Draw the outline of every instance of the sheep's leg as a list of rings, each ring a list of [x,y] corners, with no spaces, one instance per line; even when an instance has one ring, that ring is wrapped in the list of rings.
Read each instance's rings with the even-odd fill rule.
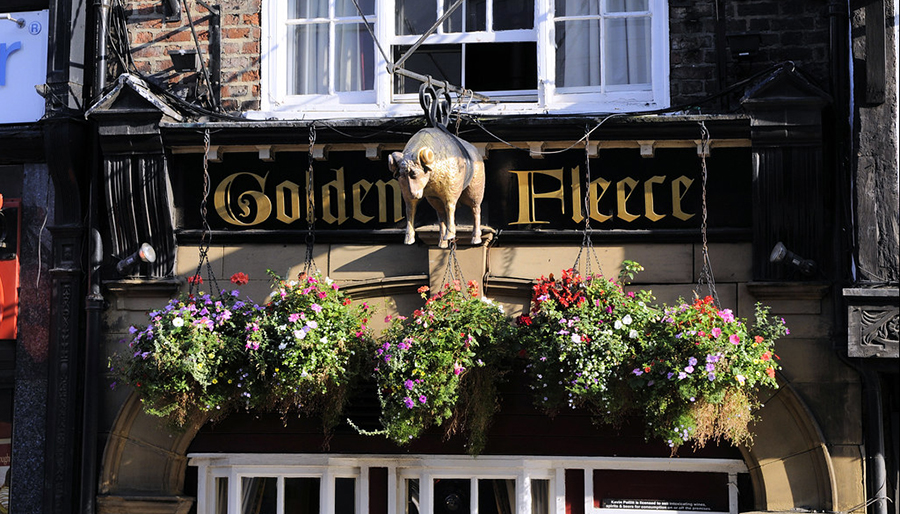
[[[406,219],[407,217],[406,230],[404,244],[410,245],[415,243],[415,234],[414,223],[418,200],[410,198],[405,200]]]
[[[430,203],[435,210],[437,214],[439,225],[439,242],[438,244],[439,248],[448,248],[449,239],[447,237],[448,228],[447,223],[448,215],[445,206],[440,199],[432,197],[427,197],[428,202]]]

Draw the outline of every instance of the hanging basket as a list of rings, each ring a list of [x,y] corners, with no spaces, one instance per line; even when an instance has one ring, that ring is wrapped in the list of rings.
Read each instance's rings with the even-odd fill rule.
[[[484,446],[486,429],[497,406],[496,386],[503,373],[501,360],[510,354],[508,344],[511,326],[500,306],[478,295],[476,282],[469,282],[467,289],[463,289],[457,280],[429,298],[427,285],[418,290],[427,303],[408,317],[402,316],[392,317],[374,352],[374,369],[382,411],[383,434],[398,444],[406,444],[431,426],[444,425],[446,437],[460,430],[468,434],[468,452],[478,454]]]

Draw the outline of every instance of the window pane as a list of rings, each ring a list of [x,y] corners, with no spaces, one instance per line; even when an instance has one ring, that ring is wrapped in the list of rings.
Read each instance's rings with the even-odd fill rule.
[[[555,7],[555,16],[575,16],[600,15],[600,1],[596,0],[556,0]]]
[[[338,17],[350,17],[360,15],[352,0],[338,0],[335,7],[335,15]],[[370,15],[374,15],[375,0],[357,0],[358,3],[363,13],[368,16]],[[369,19],[370,23],[373,20]]]
[[[462,49],[461,45],[430,45],[420,47],[413,53],[405,63],[404,67],[410,70],[423,75],[429,75],[436,79],[444,80],[456,85],[461,85],[462,80],[461,67],[461,61]],[[417,93],[421,83],[416,80],[406,78],[400,75],[395,75],[395,93]],[[395,61],[404,53],[408,47],[402,46],[395,48]]]
[[[396,11],[396,35],[418,35],[422,34],[430,28],[437,20],[437,13],[436,0],[397,0],[395,5]]]
[[[471,483],[471,479],[434,479],[434,506],[433,510],[434,514],[466,514],[470,512]]]
[[[215,514],[227,514],[228,500],[228,485],[229,481],[228,477],[217,477],[215,480],[215,503],[214,510]]]
[[[534,0],[494,0],[493,5],[493,27],[494,31],[520,29],[532,29],[534,26]]]
[[[355,514],[355,478],[336,478],[335,483],[335,514]]]
[[[607,12],[631,12],[648,11],[648,0],[607,0]]]
[[[371,36],[364,26],[360,24],[337,24],[335,28],[335,90],[339,92],[374,90],[374,45]]]
[[[550,510],[549,485],[551,481],[540,479],[531,479],[532,514],[549,514]]]
[[[480,479],[478,482],[478,510],[479,514],[510,514],[516,512],[516,504],[515,479]]]
[[[537,90],[537,68],[536,43],[530,41],[524,43],[500,43],[472,44],[466,45],[466,75],[464,87],[477,91],[504,91]]]
[[[605,26],[606,62],[607,66],[606,77],[607,83],[611,85],[632,84],[648,84],[650,80],[650,21],[647,16],[637,18],[617,18],[607,19]]]
[[[241,502],[241,514],[276,514],[277,494],[277,478],[273,477],[242,477]]]
[[[284,495],[284,510],[285,514],[319,514],[319,502],[320,478],[285,478],[284,483],[285,490]]]
[[[290,0],[288,11],[291,18],[324,18],[328,17],[328,0]]]
[[[574,87],[599,86],[601,65],[600,52],[600,20],[585,20],[583,21],[573,21],[557,22],[556,39],[557,50],[556,55],[556,87]]]
[[[406,482],[407,493],[406,498],[406,507],[405,514],[419,514],[419,479],[407,479]]]
[[[301,25],[289,27],[288,35],[293,53],[289,58],[289,62],[294,65],[294,69],[288,89],[289,94],[328,94],[328,26],[323,24],[314,25]]]

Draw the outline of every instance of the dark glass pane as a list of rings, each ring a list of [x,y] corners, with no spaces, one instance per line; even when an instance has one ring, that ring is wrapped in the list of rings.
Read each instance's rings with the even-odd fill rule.
[[[434,479],[434,506],[433,510],[434,514],[468,514],[470,511],[471,481],[468,479]]]
[[[541,479],[531,479],[532,514],[550,514],[549,480]]]
[[[436,79],[447,81],[458,86],[461,82],[461,45],[429,45],[420,47],[409,57],[403,66],[409,70],[424,75],[429,75]],[[395,74],[395,93],[418,93],[421,82]],[[394,56],[395,62],[405,52],[408,46],[395,47]]]
[[[285,489],[284,496],[284,510],[285,514],[319,514],[320,497],[319,499],[320,483],[320,478],[284,478],[284,485]]]
[[[457,7],[449,17],[443,22],[443,32],[452,32],[456,33],[466,31],[462,24],[465,6],[465,1],[464,4]],[[442,15],[455,3],[455,0],[445,0]]]
[[[335,478],[335,514],[355,514],[355,478]]]
[[[494,0],[493,5],[493,27],[494,31],[520,29],[532,29],[534,26],[534,0]]]
[[[338,0],[336,4],[336,16],[339,17],[358,16],[359,13],[352,0]],[[366,16],[374,15],[375,0],[357,0],[361,10]]]
[[[405,514],[419,514],[419,479],[407,479],[406,482],[407,489]]]
[[[216,493],[215,491],[215,504],[213,510],[214,514],[227,514],[228,488],[229,481],[228,477],[217,477],[215,480]]]
[[[515,479],[478,479],[478,486],[479,495],[478,500],[478,510],[479,514],[504,514],[517,512],[516,507]]]
[[[396,9],[396,26],[395,30],[397,35],[418,35],[422,34],[430,28],[437,20],[436,11],[437,13],[436,0],[397,0],[395,5]]]
[[[466,6],[467,24],[466,30],[469,32],[480,31],[486,31],[486,0],[467,0]]]
[[[607,0],[607,12],[633,12],[648,11],[648,0]]]
[[[466,82],[464,86],[477,92],[490,91],[523,90],[537,90],[537,73],[536,42],[524,42],[522,43],[499,43],[469,44],[466,48]]]
[[[276,514],[277,502],[277,478],[273,477],[243,477],[241,483],[241,505],[240,512],[243,514]]]

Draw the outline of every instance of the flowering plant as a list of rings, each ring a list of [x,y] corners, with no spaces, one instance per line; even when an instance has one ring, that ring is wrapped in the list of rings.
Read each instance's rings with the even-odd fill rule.
[[[249,339],[245,346],[257,381],[265,384],[265,389],[258,392],[265,397],[260,402],[267,408],[274,408],[284,413],[293,408],[308,413],[317,412],[323,415],[326,426],[333,426],[345,402],[350,385],[359,373],[359,361],[356,350],[365,347],[370,337],[366,326],[369,306],[364,303],[355,308],[332,279],[317,273],[312,275],[300,274],[298,281],[287,281],[275,276],[273,290],[265,310],[265,316],[258,326],[250,326],[253,331],[257,330],[262,337]]]
[[[562,407],[586,407],[603,414],[603,420],[614,421],[627,405],[619,379],[621,366],[638,340],[645,337],[648,324],[659,315],[651,303],[654,298],[647,292],[625,292],[620,282],[599,276],[583,277],[571,269],[563,271],[560,279],[542,277],[533,288],[531,313],[517,318],[520,331],[521,354],[526,360],[526,370],[530,376],[535,404],[550,414]],[[626,262],[625,273],[632,273],[641,269],[636,263]]]
[[[211,413],[215,418],[246,402],[242,393],[251,388],[248,362],[243,349],[247,339],[246,328],[261,312],[261,307],[246,299],[242,299],[238,289],[229,291],[225,290],[217,297],[201,292],[195,294],[184,294],[172,300],[163,308],[149,313],[149,323],[144,327],[130,327],[129,354],[118,358],[118,374],[123,381],[138,390],[147,413],[171,419],[176,425],[182,425],[194,410]]]
[[[366,323],[367,304],[355,309],[330,279],[317,275],[301,275],[300,281],[288,282],[276,277],[270,302],[264,308],[241,296],[238,290],[222,291],[218,298],[204,293],[180,295],[161,310],[150,312],[150,323],[144,328],[130,327],[129,354],[118,359],[119,374],[124,382],[136,388],[148,413],[168,418],[178,427],[198,410],[216,418],[240,407],[286,412],[291,409],[322,414],[326,428],[333,425],[344,402],[347,387],[359,370],[355,349],[369,339]],[[245,273],[237,273],[230,278],[233,284],[244,285],[249,281]],[[203,280],[195,275],[191,284],[200,284]]]
[[[484,445],[485,430],[496,407],[496,383],[501,373],[496,367],[504,351],[510,327],[501,307],[484,297],[479,297],[476,282],[469,282],[466,291],[456,280],[428,299],[428,286],[418,289],[426,303],[423,308],[415,310],[411,317],[398,316],[387,319],[390,323],[374,351],[375,373],[382,410],[383,433],[399,444],[405,444],[429,427],[449,420],[444,435],[448,436],[463,427],[469,434],[469,452],[478,453]]]
[[[729,309],[718,309],[708,295],[689,304],[682,302],[675,306],[665,308],[663,315],[635,350],[630,382],[648,424],[650,434],[661,437],[673,448],[692,440],[700,448],[710,439],[726,438],[735,443],[749,442],[751,437],[748,427],[754,409],[758,407],[757,391],[760,386],[778,388],[774,375],[780,367],[774,349],[774,340],[789,333],[783,319],[770,318],[766,307],[757,304],[755,326],[735,317]]]

